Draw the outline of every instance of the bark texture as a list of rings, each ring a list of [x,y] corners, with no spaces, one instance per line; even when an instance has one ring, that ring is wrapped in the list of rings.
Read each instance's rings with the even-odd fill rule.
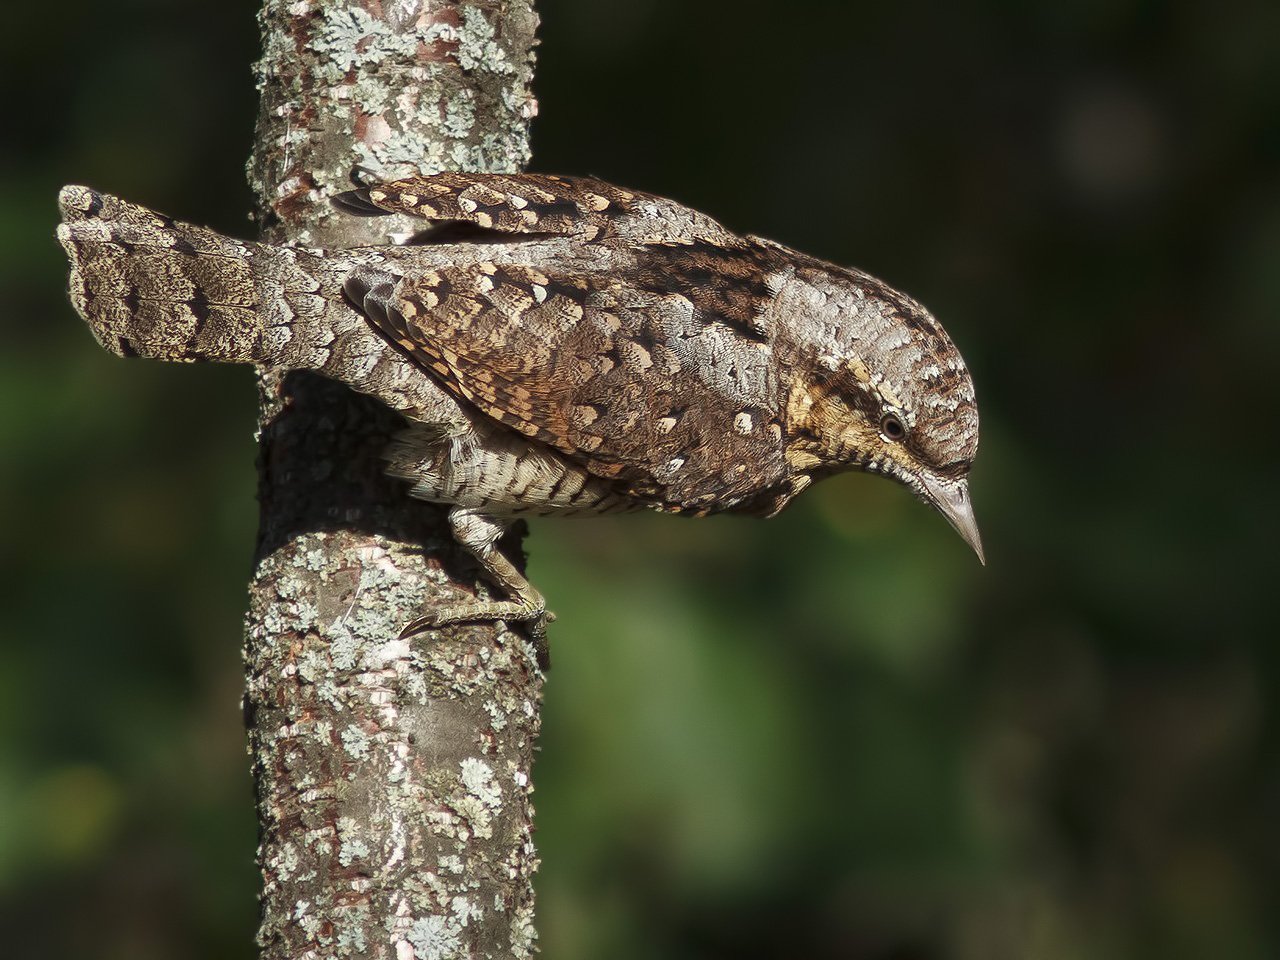
[[[331,957],[444,958],[525,958],[534,950],[531,769],[543,678],[524,637],[492,625],[464,626],[401,642],[396,635],[427,604],[487,591],[475,567],[453,544],[441,511],[408,499],[403,484],[383,476],[382,450],[401,423],[387,408],[316,376],[261,375],[261,526],[245,643],[247,720],[258,793],[264,885],[259,938],[265,960]],[[327,197],[347,187],[356,166],[379,178],[445,169],[515,171],[527,162],[535,14],[527,0],[265,0],[261,15],[265,55],[257,68],[262,99],[250,179],[258,195],[263,240],[332,247],[387,241],[388,220],[345,217],[329,208]]]

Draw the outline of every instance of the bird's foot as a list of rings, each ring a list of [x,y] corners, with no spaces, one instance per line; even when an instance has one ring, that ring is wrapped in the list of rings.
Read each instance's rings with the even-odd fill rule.
[[[534,648],[540,668],[544,670],[550,667],[546,625],[555,620],[555,614],[547,610],[544,605],[515,600],[489,600],[468,602],[434,608],[406,624],[399,635],[400,639],[407,639],[433,629],[455,624],[505,621],[525,623],[528,637]]]

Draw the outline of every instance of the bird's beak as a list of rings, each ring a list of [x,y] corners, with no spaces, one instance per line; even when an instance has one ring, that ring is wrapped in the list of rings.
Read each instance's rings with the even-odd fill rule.
[[[951,524],[965,541],[976,553],[980,562],[985,565],[984,553],[969,494],[967,479],[945,480],[925,475],[923,479],[926,500],[934,506]]]

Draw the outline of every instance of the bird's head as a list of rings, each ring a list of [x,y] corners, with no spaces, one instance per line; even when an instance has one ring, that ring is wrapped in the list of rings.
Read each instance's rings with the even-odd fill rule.
[[[920,304],[862,273],[853,271],[830,278],[844,282],[824,292],[824,320],[814,323],[804,375],[796,377],[788,401],[789,456],[796,467],[816,476],[852,469],[881,474],[902,483],[944,516],[983,560],[983,551],[968,489],[968,475],[978,447],[978,414],[971,377],[957,349],[937,321]]]

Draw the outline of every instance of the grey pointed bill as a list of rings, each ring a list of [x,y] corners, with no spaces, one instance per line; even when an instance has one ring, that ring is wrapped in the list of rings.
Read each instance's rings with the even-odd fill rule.
[[[980,562],[985,565],[984,552],[969,493],[967,479],[949,480],[926,475],[923,479],[925,497],[950,523],[977,555]]]

